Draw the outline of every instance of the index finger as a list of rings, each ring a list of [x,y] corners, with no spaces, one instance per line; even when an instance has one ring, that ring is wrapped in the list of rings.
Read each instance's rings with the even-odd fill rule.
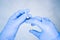
[[[16,19],[20,17],[22,15],[29,12],[29,9],[23,9],[25,10],[20,10],[14,13],[10,18],[12,21],[12,19]]]

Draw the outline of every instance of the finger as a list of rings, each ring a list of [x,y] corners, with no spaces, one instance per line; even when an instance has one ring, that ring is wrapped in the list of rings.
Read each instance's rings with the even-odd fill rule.
[[[58,35],[58,34],[55,28],[54,29],[54,25],[53,27],[50,23],[50,25],[46,24],[46,20],[45,22],[46,18],[44,21],[42,18],[42,22],[34,18],[32,18],[26,22],[32,24],[37,25],[38,28],[39,26],[40,30],[41,28],[43,32],[45,32],[50,36],[55,37]],[[48,22],[49,24],[49,21]],[[51,28],[51,26],[52,26],[52,27]],[[56,34],[56,35],[55,36],[55,34]],[[54,36],[52,36],[52,35],[53,35]]]
[[[27,15],[29,16],[25,19],[28,20],[32,18],[32,15],[30,14]]]
[[[36,16],[33,18],[39,21],[42,22],[42,18],[38,16]],[[35,24],[32,24],[30,25],[35,26]]]
[[[40,23],[42,22],[34,18],[30,18],[29,20],[26,20],[26,24],[27,23],[31,24],[31,26],[36,26],[42,30],[43,30],[40,25],[43,25]]]
[[[26,21],[26,23],[28,23],[32,24],[32,26],[36,25],[38,27],[41,29],[43,30],[41,31],[47,31],[51,28],[45,24],[41,18],[42,21],[39,21],[39,20],[35,18],[32,18]]]
[[[46,30],[50,28],[49,26],[51,26],[52,24],[49,25],[50,21],[49,19],[45,18],[38,17],[35,17],[31,18],[32,19],[25,21],[28,23],[33,24],[31,25],[36,25],[44,30]]]
[[[42,26],[42,22],[37,19],[33,17],[34,18],[32,18],[28,20],[26,20],[26,23],[31,23],[29,24],[35,25],[39,27],[41,24]]]
[[[29,17],[29,13],[28,15],[29,9],[23,9],[25,10],[21,10],[17,12],[13,15],[12,15],[8,21],[9,22],[11,22],[12,24],[12,22],[16,24],[16,25],[19,24],[23,23],[23,20],[24,22],[26,18]]]
[[[23,9],[25,10],[20,10],[18,11],[9,18],[11,19],[16,19],[20,17],[22,15],[29,12],[29,9]]]
[[[26,20],[28,16],[27,12],[26,14],[24,14],[17,19],[16,22],[16,23],[21,24],[26,21]]]
[[[42,21],[42,17],[36,16],[33,18],[36,19],[40,21],[41,23]]]
[[[35,30],[30,30],[29,32],[36,36],[36,37],[40,39],[40,36],[42,32],[39,32]]]

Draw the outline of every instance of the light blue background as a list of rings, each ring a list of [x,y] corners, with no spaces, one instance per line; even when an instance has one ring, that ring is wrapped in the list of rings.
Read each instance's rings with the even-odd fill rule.
[[[55,23],[56,27],[58,29],[58,31],[60,31],[60,0],[0,0],[0,33],[1,31],[4,27],[8,20],[8,19],[11,15],[17,11],[22,9],[26,9],[27,8],[27,9],[30,9],[30,14],[32,14],[33,16],[47,17]],[[28,25],[24,24],[25,26],[20,28],[17,34],[17,37],[15,39],[17,39],[18,40],[21,39],[21,40],[27,39],[27,40],[37,40],[37,38],[33,36],[33,35],[26,31],[32,28],[31,27],[28,27]],[[22,33],[24,33],[25,32],[25,34],[22,36]],[[37,28],[37,30],[39,29]],[[20,30],[20,29],[22,29]],[[21,30],[23,30],[21,31]],[[25,34],[27,34],[25,35]],[[25,30],[25,31],[24,31]],[[21,34],[20,34],[21,33]],[[26,36],[27,35],[27,36]]]

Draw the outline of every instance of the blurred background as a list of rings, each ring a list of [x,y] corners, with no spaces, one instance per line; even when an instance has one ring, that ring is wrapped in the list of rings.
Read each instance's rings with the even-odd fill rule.
[[[53,22],[56,26],[57,30],[60,31],[60,0],[0,0],[0,33],[6,24],[10,16],[16,12],[17,11],[23,9],[30,9],[30,13],[28,14],[32,14],[34,16],[46,17],[50,19],[52,22],[53,20]],[[28,23],[28,25],[26,24],[22,24],[25,25],[20,28],[19,29],[17,34],[15,40],[37,40],[37,38],[35,36],[28,32],[29,29],[31,29],[31,27]],[[39,30],[39,29],[35,27],[35,29]],[[28,28],[28,26],[29,26],[29,27]]]

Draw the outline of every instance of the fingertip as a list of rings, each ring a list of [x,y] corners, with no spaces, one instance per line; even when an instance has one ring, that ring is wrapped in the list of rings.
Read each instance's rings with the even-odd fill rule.
[[[31,24],[31,26],[35,26],[35,24]]]
[[[29,32],[36,36],[38,38],[40,38],[41,32],[39,32],[35,30],[30,30]]]
[[[42,33],[36,30],[32,30],[34,29],[30,30],[29,31],[29,32],[37,34],[40,33]]]

